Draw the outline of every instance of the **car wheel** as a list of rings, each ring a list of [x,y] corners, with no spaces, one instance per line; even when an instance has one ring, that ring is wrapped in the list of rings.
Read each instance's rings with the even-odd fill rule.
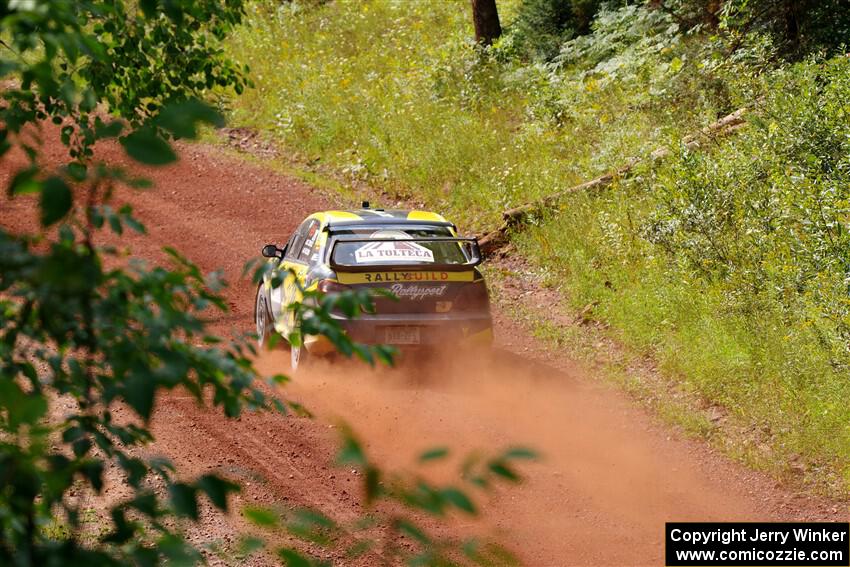
[[[262,349],[267,347],[272,329],[271,319],[268,308],[267,301],[263,288],[262,282],[258,287],[255,302],[255,320],[258,345]]]
[[[303,366],[308,356],[308,351],[303,345],[295,346],[290,344],[290,360],[291,370],[294,374],[299,368],[299,366]]]

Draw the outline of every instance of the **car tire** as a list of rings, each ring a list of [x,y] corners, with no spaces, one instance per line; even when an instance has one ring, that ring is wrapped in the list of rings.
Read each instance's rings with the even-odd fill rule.
[[[256,330],[258,345],[261,350],[267,349],[269,345],[269,339],[273,330],[272,318],[268,308],[268,304],[264,289],[263,283],[259,283],[255,300],[255,310],[254,308]]]
[[[309,356],[308,350],[306,348],[303,344],[296,346],[289,344],[290,352],[290,363],[291,371],[294,375],[299,369],[303,367]]]

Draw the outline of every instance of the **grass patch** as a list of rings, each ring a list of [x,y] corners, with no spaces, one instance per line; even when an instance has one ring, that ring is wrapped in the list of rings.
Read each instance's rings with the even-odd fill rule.
[[[632,225],[643,222],[655,208],[654,195],[638,182],[632,187],[621,187],[601,196],[574,196],[562,213],[516,238],[520,251],[542,269],[550,285],[559,285],[573,312],[595,302],[594,317],[610,326],[610,335],[636,353],[650,355],[664,375],[673,379],[682,391],[699,397],[707,405],[724,407],[738,424],[747,424],[751,431],[743,445],[736,443],[726,449],[751,464],[781,474],[798,474],[801,463],[811,482],[836,494],[846,493],[850,447],[850,382],[847,378],[847,358],[832,345],[839,341],[837,330],[823,325],[823,315],[812,321],[814,306],[804,311],[796,301],[786,306],[773,295],[775,288],[743,295],[738,283],[724,278],[706,279],[679,265],[675,258],[644,239],[636,238]],[[687,411],[673,420],[703,436],[704,427],[698,421],[688,426]],[[663,405],[659,409],[662,415],[671,408]]]
[[[233,102],[232,122],[262,130],[307,161],[321,161],[347,177],[352,183],[365,182],[385,192],[388,199],[405,198],[448,213],[469,231],[480,231],[497,223],[502,210],[573,185],[620,165],[629,156],[645,153],[703,122],[712,109],[661,114],[650,105],[635,105],[623,88],[601,89],[593,82],[553,87],[553,79],[544,67],[506,67],[495,54],[474,50],[468,2],[460,0],[442,2],[369,0],[361,2],[330,2],[316,6],[300,3],[251,3],[246,24],[233,37],[229,46],[233,56],[251,66],[255,87]],[[500,7],[509,18],[514,4],[504,1]]]

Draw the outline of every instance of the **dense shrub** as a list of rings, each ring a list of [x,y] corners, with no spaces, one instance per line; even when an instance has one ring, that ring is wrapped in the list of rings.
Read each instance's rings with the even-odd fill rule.
[[[850,99],[850,60],[838,58],[823,64],[800,64],[779,74],[769,82],[768,99],[763,110],[752,118],[749,131],[714,154],[685,154],[660,172],[655,186],[660,200],[646,233],[650,240],[662,246],[691,271],[729,286],[740,297],[765,297],[795,319],[801,313],[807,314],[797,322],[821,329],[823,337],[835,337],[836,363],[845,366],[850,360],[850,224],[850,110],[845,102]]]
[[[721,26],[725,32],[734,37],[733,47],[740,45],[748,35],[757,32],[768,33],[781,48],[785,56],[798,57],[814,51],[823,51],[829,55],[842,52],[850,39],[850,4],[844,0],[731,0],[723,3],[721,12]]]
[[[850,270],[850,119],[850,60],[842,56],[825,62],[808,62],[776,71],[764,78],[765,101],[739,135],[717,146],[690,151],[683,148],[656,171],[646,167],[635,178],[621,181],[610,193],[570,197],[556,216],[519,238],[522,250],[536,259],[577,308],[597,301],[596,316],[610,324],[623,341],[652,355],[683,388],[725,408],[772,440],[748,458],[762,465],[780,469],[801,455],[840,487],[850,449],[848,398],[850,394]]]
[[[557,54],[561,44],[565,41],[590,32],[592,23],[602,4],[602,0],[521,0],[516,15],[508,29],[509,40],[521,55],[538,60],[548,60]]]

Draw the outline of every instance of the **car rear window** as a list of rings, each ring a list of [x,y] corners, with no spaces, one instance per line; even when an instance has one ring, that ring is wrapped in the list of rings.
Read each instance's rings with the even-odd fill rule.
[[[373,264],[380,265],[403,264],[426,264],[460,265],[468,263],[469,259],[458,242],[445,242],[422,240],[429,238],[454,237],[447,227],[410,228],[409,227],[375,227],[333,230],[332,237],[343,237],[333,248],[334,262],[340,265],[360,266]],[[366,239],[374,239],[376,242],[344,242],[346,237]]]

